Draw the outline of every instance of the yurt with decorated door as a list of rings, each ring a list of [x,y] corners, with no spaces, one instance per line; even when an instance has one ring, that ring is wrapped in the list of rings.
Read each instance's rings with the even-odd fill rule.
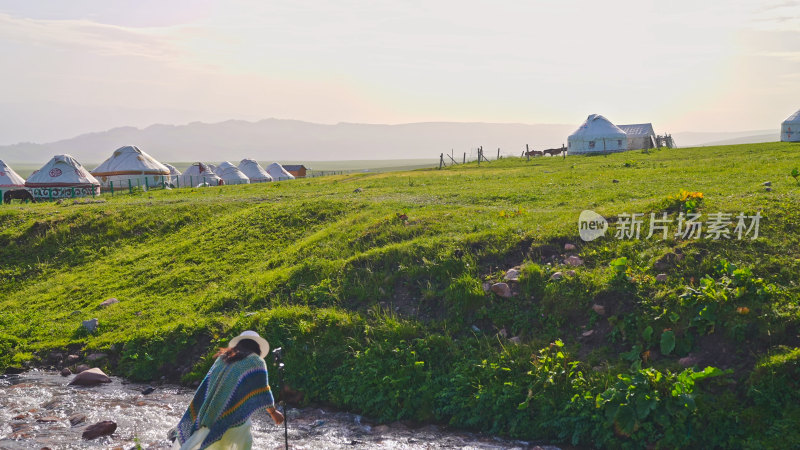
[[[25,183],[25,187],[29,189],[36,200],[43,200],[93,196],[100,194],[100,182],[85,169],[76,159],[69,155],[63,154],[55,156],[40,169],[31,174]]]

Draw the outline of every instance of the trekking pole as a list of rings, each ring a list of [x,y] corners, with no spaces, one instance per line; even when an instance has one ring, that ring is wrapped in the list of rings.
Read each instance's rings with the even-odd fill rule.
[[[279,382],[282,390],[283,388],[283,374],[285,366],[282,360],[282,349],[283,348],[279,347],[273,350],[274,360],[278,368]],[[287,450],[289,449],[288,442],[288,414],[286,408],[286,404],[285,400],[281,397],[279,404],[282,408],[282,412],[284,416],[284,426],[285,448]]]

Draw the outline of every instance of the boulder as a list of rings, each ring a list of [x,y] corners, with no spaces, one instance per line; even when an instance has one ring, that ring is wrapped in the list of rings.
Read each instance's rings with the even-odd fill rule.
[[[60,375],[63,377],[66,377],[72,375],[72,371],[68,368],[65,368],[60,371]]]
[[[603,305],[595,304],[592,307],[593,311],[599,315],[604,316],[606,313],[605,308]]]
[[[584,264],[584,261],[580,258],[576,256],[572,255],[574,256],[570,256],[565,260],[565,264],[575,267],[580,266]]]
[[[151,386],[149,386],[145,388],[141,391],[142,396],[143,395],[148,395],[154,392],[155,390],[155,388]]]
[[[491,288],[492,284],[488,282],[484,282],[482,285],[483,289],[485,293],[489,293],[491,290]]]
[[[102,421],[95,424],[89,426],[83,431],[82,435],[83,439],[90,440],[94,439],[98,437],[110,435],[114,433],[117,427],[116,423],[112,421]]]
[[[90,369],[91,368],[87,365],[85,364],[81,364],[77,366],[76,367],[74,371],[75,374],[78,374],[82,372]]]
[[[512,296],[511,290],[507,283],[496,283],[491,286],[492,293],[493,292],[500,297],[504,298],[508,298]]]
[[[97,329],[99,322],[97,318],[82,321],[82,327],[86,329],[89,333],[94,333]]]
[[[68,385],[83,386],[95,386],[104,383],[110,383],[111,379],[103,372],[98,368],[92,368],[78,373]]]
[[[70,354],[72,355],[68,355],[66,361],[67,364],[73,364],[80,360],[80,358],[78,355]]]
[[[104,308],[109,306],[113,304],[119,303],[119,300],[115,298],[110,298],[100,303],[99,307],[104,307]]]
[[[564,246],[564,250],[567,251],[574,251],[576,250],[576,246],[574,244],[570,243],[566,243]]]
[[[505,280],[510,281],[516,281],[518,280],[520,275],[520,271],[518,269],[512,268],[507,271],[504,277]]]

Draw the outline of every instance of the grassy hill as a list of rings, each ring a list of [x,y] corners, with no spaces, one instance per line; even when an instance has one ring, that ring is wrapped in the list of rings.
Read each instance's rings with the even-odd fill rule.
[[[203,377],[213,351],[244,329],[255,329],[286,350],[287,382],[312,401],[327,403],[386,420],[409,419],[433,421],[520,438],[610,447],[783,447],[799,445],[800,380],[800,187],[789,173],[800,164],[800,145],[771,143],[560,158],[510,159],[434,170],[336,176],[258,185],[155,191],[85,201],[0,207],[0,366],[57,365],[67,352],[87,356],[113,372],[136,379],[181,378],[185,383]],[[731,239],[674,238],[679,212],[731,213]],[[607,236],[585,243],[578,237],[577,216],[590,208],[611,221]],[[621,213],[645,213],[641,239],[615,239]],[[736,239],[736,215],[762,215],[758,239]],[[647,238],[650,214],[665,212],[674,220],[668,239]],[[507,298],[484,291],[515,266],[522,273]],[[98,317],[99,330],[89,334],[80,321]],[[703,193],[701,199],[678,195],[682,190]],[[120,301],[105,308],[99,304],[112,296]]]

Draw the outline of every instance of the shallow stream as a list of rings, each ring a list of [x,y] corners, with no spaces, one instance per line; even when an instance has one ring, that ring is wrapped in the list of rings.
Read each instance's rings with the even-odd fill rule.
[[[11,375],[0,378],[0,450],[37,449],[48,448],[54,450],[95,448],[129,450],[138,442],[144,449],[170,449],[166,433],[178,423],[193,394],[193,390],[173,385],[161,385],[148,395],[141,394],[148,386],[114,378],[112,383],[94,387],[78,387],[66,386],[71,377],[63,378],[57,372],[34,371],[19,375]],[[288,438],[291,449],[339,449],[364,448],[419,449],[449,448],[486,449],[540,449],[557,450],[557,447],[539,447],[526,442],[506,440],[470,433],[449,430],[435,425],[415,427],[400,423],[377,425],[358,415],[312,407],[288,409]],[[253,419],[254,449],[284,449],[284,429],[275,425],[265,412],[258,412]],[[113,435],[88,441],[80,438],[85,426],[106,420],[114,421],[118,426]],[[87,417],[83,423],[71,425],[70,418],[77,420],[81,414]]]

